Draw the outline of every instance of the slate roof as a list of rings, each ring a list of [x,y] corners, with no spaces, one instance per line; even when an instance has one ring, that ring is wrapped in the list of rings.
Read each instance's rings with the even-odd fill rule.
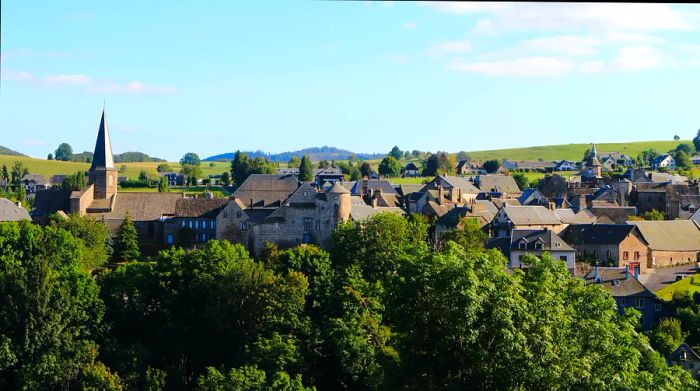
[[[0,222],[17,221],[25,219],[30,220],[30,216],[27,210],[23,207],[17,205],[11,201],[5,198],[0,198]]]
[[[594,278],[595,276],[595,268],[587,273],[584,278],[586,284],[597,284],[610,291],[613,297],[636,297],[653,298],[657,297],[632,275],[628,273],[627,268],[616,268],[598,267],[598,276],[603,282],[596,282]]]
[[[294,206],[315,206],[316,203],[317,193],[316,191],[310,183],[304,183],[284,202]]]
[[[654,250],[677,251],[700,251],[700,230],[693,220],[667,220],[665,221],[631,221],[630,224],[634,224],[639,230],[642,236],[648,243],[650,249]]]
[[[468,207],[459,206],[453,208],[443,215],[437,220],[435,224],[441,226],[453,228],[457,226],[461,219],[465,217],[470,211]]]
[[[255,207],[268,207],[274,204],[279,205],[298,189],[299,183],[296,178],[292,175],[260,174],[251,174],[232,195],[241,200],[245,206],[250,206],[251,199]]]
[[[337,194],[349,194],[352,193],[339,183],[337,181],[328,191],[328,193]]]
[[[34,182],[38,185],[45,185],[48,183],[46,179],[43,175],[37,174],[25,174],[20,180],[20,182],[31,181],[29,182]]]
[[[624,224],[629,218],[629,216],[636,215],[636,207],[632,206],[613,206],[615,205],[608,206],[594,205],[588,208],[594,216],[596,216],[597,221],[602,221],[602,219],[606,219],[615,224]]]
[[[99,128],[91,165],[90,171],[97,169],[114,169],[114,164],[111,144],[105,110],[103,109]]]
[[[479,189],[471,182],[467,179],[463,177],[457,176],[453,176],[443,175],[445,176],[438,176],[443,180],[449,185],[455,188],[461,188],[464,194],[475,194],[479,193]]]
[[[53,185],[58,185],[60,186],[65,178],[69,176],[65,174],[55,174],[57,175],[52,175],[49,181]]]
[[[404,197],[412,193],[418,192],[422,190],[425,186],[424,184],[401,184],[398,188],[400,195],[404,196]]]
[[[478,177],[478,186],[481,191],[485,192],[489,192],[493,191],[510,194],[520,194],[521,191],[512,176],[498,175],[482,175]]]
[[[219,211],[227,204],[228,200],[226,199],[220,199],[192,198],[190,199],[177,199],[175,207],[175,213],[176,217],[191,217],[214,218],[218,215]]]
[[[113,220],[122,220],[128,211],[133,221],[151,221],[158,220],[164,215],[174,215],[176,211],[176,206],[178,201],[183,199],[183,193],[151,193],[129,192],[117,192],[115,196],[114,206],[112,211],[108,212],[92,213],[87,214],[98,219]]]
[[[357,196],[351,196],[351,207],[350,218],[355,221],[361,221],[377,213],[387,212],[394,213],[405,214],[404,210],[400,208],[393,207],[373,208],[365,203],[361,197]]]
[[[661,163],[669,157],[671,156],[668,154],[660,154],[650,162],[650,165],[657,165]]]
[[[510,258],[510,243],[511,237],[498,237],[496,238],[492,238],[488,240],[485,246],[486,249],[498,249],[505,257]]]
[[[572,209],[568,208],[559,208],[554,210],[555,215],[560,219],[562,223],[567,224],[584,224],[590,221],[582,215],[576,214]]]
[[[552,210],[541,206],[512,206],[506,204],[502,210],[504,210],[506,214],[513,224],[518,225],[554,225],[561,224],[561,221]]]
[[[571,245],[617,245],[625,239],[630,234],[635,231],[635,226],[627,224],[572,224],[563,230],[560,234],[564,241]]]
[[[47,216],[62,209],[66,213],[70,211],[70,199],[71,191],[63,190],[59,188],[54,188],[50,189],[37,191],[34,200],[33,208],[30,212],[30,216]]]
[[[564,240],[551,230],[537,230],[515,229],[511,231],[511,251],[516,250],[558,251],[576,251],[567,244]],[[538,242],[543,242],[543,249],[537,249],[534,244]],[[525,250],[519,246],[521,242],[525,242]]]
[[[396,194],[396,191],[393,186],[390,182],[386,180],[371,179],[367,181],[367,191],[371,190],[375,192],[381,188],[382,194]],[[352,190],[352,194],[362,194],[363,182],[358,180]]]
[[[409,162],[404,168],[405,171],[409,171],[410,170],[414,171],[418,171],[419,169],[413,162]]]
[[[669,355],[669,361],[674,362],[689,361],[693,361],[697,362],[700,361],[700,357],[687,343],[683,342],[682,344]],[[686,359],[684,361],[681,357],[681,351],[685,351],[687,355]]]

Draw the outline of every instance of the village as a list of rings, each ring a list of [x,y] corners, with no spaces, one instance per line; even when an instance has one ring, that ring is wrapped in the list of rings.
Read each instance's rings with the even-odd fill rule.
[[[327,249],[334,228],[345,221],[361,221],[377,213],[414,214],[422,216],[431,224],[432,243],[438,247],[445,234],[469,223],[477,225],[487,238],[484,247],[498,249],[508,259],[508,269],[528,268],[521,260],[528,254],[539,256],[547,252],[565,264],[571,274],[608,289],[617,302],[620,313],[629,306],[640,310],[642,330],[649,330],[668,314],[663,301],[654,294],[666,285],[694,273],[700,254],[700,190],[697,182],[668,171],[676,169],[673,155],[661,155],[652,161],[650,168],[636,167],[630,157],[617,153],[600,153],[593,144],[587,159],[579,163],[564,160],[553,163],[558,171],[576,171],[575,175],[546,174],[535,186],[520,188],[513,175],[520,169],[541,170],[548,168],[543,162],[503,162],[494,174],[468,160],[460,161],[454,175],[437,175],[425,184],[396,184],[375,172],[351,182],[338,167],[313,169],[313,181],[300,181],[298,168],[279,168],[275,174],[251,174],[226,198],[216,198],[210,192],[195,198],[176,191],[152,193],[120,191],[106,116],[103,110],[91,166],[85,179],[85,187],[75,191],[68,191],[38,175],[30,173],[21,178],[21,184],[34,201],[31,210],[2,198],[0,221],[27,219],[45,225],[52,214],[89,216],[104,222],[115,236],[128,214],[138,232],[138,242],[143,254],[153,254],[170,246],[193,248],[209,240],[225,240],[245,246],[252,254],[259,255],[269,243],[284,249],[308,243]],[[187,181],[183,174],[168,171],[161,175],[174,187]],[[617,163],[629,168],[616,180],[604,177],[604,172],[613,170]],[[401,169],[402,176],[418,176],[420,170],[413,162]]]

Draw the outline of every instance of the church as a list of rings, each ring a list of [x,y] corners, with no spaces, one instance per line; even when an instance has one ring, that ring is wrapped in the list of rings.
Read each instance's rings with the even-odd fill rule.
[[[118,174],[115,167],[106,115],[103,108],[86,189],[70,192],[60,189],[43,190],[37,193],[34,207],[30,214],[36,223],[45,223],[51,213],[75,213],[103,221],[115,237],[128,214],[136,227],[141,252],[147,256],[172,245],[188,247],[213,239],[221,239],[240,243],[257,255],[268,241],[284,247],[305,243],[311,243],[324,247],[328,245],[332,231],[339,223],[350,219],[358,220],[383,211],[403,213],[400,208],[377,208],[367,205],[361,198],[354,196],[339,183],[326,190],[319,190],[307,183],[299,182],[294,175],[252,175],[228,198],[186,198],[183,192],[152,193],[148,192],[118,192]]]

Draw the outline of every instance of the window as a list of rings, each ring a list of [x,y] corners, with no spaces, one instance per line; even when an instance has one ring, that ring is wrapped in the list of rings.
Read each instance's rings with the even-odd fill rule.
[[[635,308],[642,309],[644,308],[644,300],[641,298],[635,298],[634,304]]]
[[[194,221],[194,228],[197,229],[199,228],[199,223],[198,221]]]
[[[240,229],[243,230],[247,230],[247,223],[245,222],[241,222],[240,225]]]
[[[193,222],[191,221],[189,221],[189,228],[193,228]]]
[[[171,234],[167,235],[167,243],[168,245],[172,245],[173,243],[173,236],[174,235]]]
[[[628,251],[624,251],[623,254],[623,260],[628,260],[629,258],[629,253]]]
[[[202,242],[206,241],[206,234],[202,234],[201,237]]]
[[[610,250],[606,250],[606,258],[610,259],[611,257],[611,252]]]
[[[240,212],[239,210],[236,214],[237,219],[238,218],[241,218],[242,214],[241,210]]]
[[[519,249],[526,249],[526,243],[524,241],[520,241],[522,242],[519,242]]]
[[[662,309],[662,307],[660,303],[656,303],[654,308],[656,312],[660,312]]]
[[[321,224],[320,220],[316,220],[315,225],[315,227],[316,231],[320,231]]]
[[[186,225],[186,221],[183,220],[181,225],[183,226],[181,227],[185,227]]]
[[[639,260],[640,258],[640,253],[639,251],[635,251],[634,254],[634,260]]]
[[[535,244],[535,249],[542,250],[543,248],[543,244],[542,242],[538,242],[536,243]]]
[[[303,235],[303,243],[311,243],[311,237],[309,233],[307,232],[306,231]]]
[[[210,227],[211,229],[215,229],[215,222],[213,219],[210,223]]]
[[[303,227],[305,230],[309,230],[311,229],[312,219],[307,217],[303,219]]]
[[[224,211],[223,213],[223,217],[226,218],[227,218],[228,215],[227,211]]]
[[[566,262],[568,261],[567,256],[563,255],[559,257],[560,260]]]

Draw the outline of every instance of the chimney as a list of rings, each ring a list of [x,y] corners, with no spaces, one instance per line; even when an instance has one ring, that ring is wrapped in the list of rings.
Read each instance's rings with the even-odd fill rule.
[[[377,197],[373,197],[371,200],[371,204],[372,208],[377,208],[378,206],[378,201]]]
[[[634,278],[637,279],[638,279],[639,275],[639,267],[635,267],[634,270]]]
[[[625,268],[625,280],[628,280],[630,276],[629,268],[627,265]]]
[[[458,202],[460,202],[461,203],[463,199],[463,193],[462,188],[459,188],[458,191]]]
[[[362,195],[367,194],[368,183],[368,179],[365,179],[365,177],[363,177],[362,182]]]
[[[236,201],[236,197],[235,195],[231,195],[230,197],[229,195],[229,200],[232,201]]]
[[[579,195],[579,210],[582,210],[587,208],[586,195],[583,193]]]
[[[253,208],[253,200],[251,197],[250,202],[250,208]]]
[[[444,193],[443,188],[444,187],[440,186],[438,188],[438,204],[441,205],[444,203]]]

